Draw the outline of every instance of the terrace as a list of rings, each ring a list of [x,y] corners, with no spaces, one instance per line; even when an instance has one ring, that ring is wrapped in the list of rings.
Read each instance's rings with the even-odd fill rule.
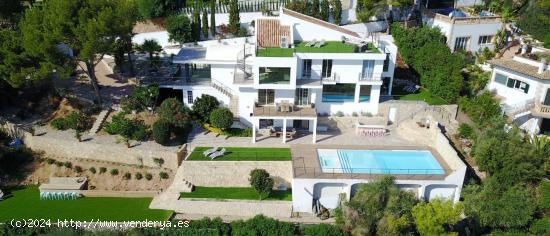
[[[316,46],[310,42],[297,42],[294,44],[294,48],[280,48],[276,47],[258,48],[256,52],[256,57],[292,57],[294,53],[380,53],[380,50],[371,43],[370,42],[360,46],[350,43],[343,42],[339,41],[327,41]]]

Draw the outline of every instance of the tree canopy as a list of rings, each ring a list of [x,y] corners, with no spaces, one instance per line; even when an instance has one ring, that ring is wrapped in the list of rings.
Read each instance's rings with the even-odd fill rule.
[[[183,14],[179,14],[177,15],[173,15],[169,16],[166,20],[166,28],[169,35],[169,40],[177,42],[181,44],[191,42],[193,41],[193,36],[191,24],[189,17]]]
[[[448,233],[445,226],[455,224],[460,220],[463,209],[463,205],[460,203],[454,204],[451,200],[434,199],[427,203],[423,202],[416,205],[412,210],[412,212],[417,230],[421,235],[457,235],[457,233]]]

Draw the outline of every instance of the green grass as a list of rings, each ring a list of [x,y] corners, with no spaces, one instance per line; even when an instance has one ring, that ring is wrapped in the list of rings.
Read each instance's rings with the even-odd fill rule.
[[[221,199],[229,199],[252,200],[259,200],[259,196],[253,188],[247,187],[207,187],[195,186],[194,191],[189,193],[184,192],[180,193],[180,198],[198,198]],[[268,198],[262,200],[273,200],[292,201],[292,190],[287,190],[285,191],[273,191]]]
[[[291,161],[291,156],[290,149],[286,148],[258,148],[236,147],[225,147],[226,151],[225,155],[220,157],[215,158],[214,161]],[[196,147],[189,156],[187,160],[198,161],[210,161],[211,159],[203,155],[204,151],[209,149],[212,147]]]
[[[339,41],[327,41],[324,46],[318,48],[314,47],[306,47],[306,42],[301,42],[295,45],[295,51],[298,53],[356,53],[356,46],[343,43]],[[372,43],[368,43],[367,48],[367,53],[379,53],[379,51]]]
[[[133,220],[167,220],[171,214],[171,211],[149,209],[148,207],[152,199],[150,198],[128,198],[96,197],[85,197],[74,200],[40,200],[39,195],[39,189],[35,186],[29,186],[22,189],[13,191],[12,196],[0,202],[0,222],[4,222],[13,219],[44,219],[57,220],[70,219],[83,221],[98,220],[126,221]]]
[[[256,57],[292,57],[293,55],[293,51],[295,51],[291,48],[260,48],[262,49],[257,49]]]
[[[395,96],[396,99],[399,100],[422,101],[424,101],[430,105],[444,105],[449,104],[448,102],[441,98],[430,93],[428,90],[424,89],[420,89],[420,91],[416,93],[408,94],[401,96]]]

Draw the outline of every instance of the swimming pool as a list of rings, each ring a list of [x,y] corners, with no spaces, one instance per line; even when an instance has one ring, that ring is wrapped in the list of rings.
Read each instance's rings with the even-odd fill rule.
[[[337,149],[317,149],[318,156],[322,172],[327,173],[355,173],[378,174],[435,174],[440,175],[445,174],[445,171],[430,151],[426,150],[359,150]]]

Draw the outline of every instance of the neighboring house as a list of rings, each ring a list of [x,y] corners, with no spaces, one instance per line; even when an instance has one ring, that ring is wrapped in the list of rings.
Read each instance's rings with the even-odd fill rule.
[[[487,47],[492,50],[495,48],[494,41],[497,31],[503,27],[501,17],[487,12],[483,12],[477,15],[471,15],[459,9],[451,8],[447,8],[445,9],[425,9],[423,12],[423,22],[429,26],[434,27],[438,27],[446,38],[446,43],[453,52],[461,50],[472,52],[475,52]]]
[[[160,87],[182,91],[184,104],[192,106],[194,100],[204,94],[212,95],[231,110],[240,122],[256,130],[271,127],[294,128],[312,132],[315,140],[317,117],[340,113],[347,115],[364,113],[377,114],[380,96],[391,92],[397,48],[389,39],[369,38],[338,26],[283,8],[278,17],[261,17],[255,20],[255,36],[248,38],[238,38],[216,41],[201,42],[202,47],[193,47],[183,48],[174,58],[174,63],[181,64],[184,80],[165,83]]]
[[[548,69],[548,63],[543,58],[539,61],[529,59],[524,55],[515,55],[512,59],[496,59],[489,61],[493,68],[491,79],[488,88],[500,97],[504,113],[514,121],[518,126],[531,134],[550,133],[550,72]]]

